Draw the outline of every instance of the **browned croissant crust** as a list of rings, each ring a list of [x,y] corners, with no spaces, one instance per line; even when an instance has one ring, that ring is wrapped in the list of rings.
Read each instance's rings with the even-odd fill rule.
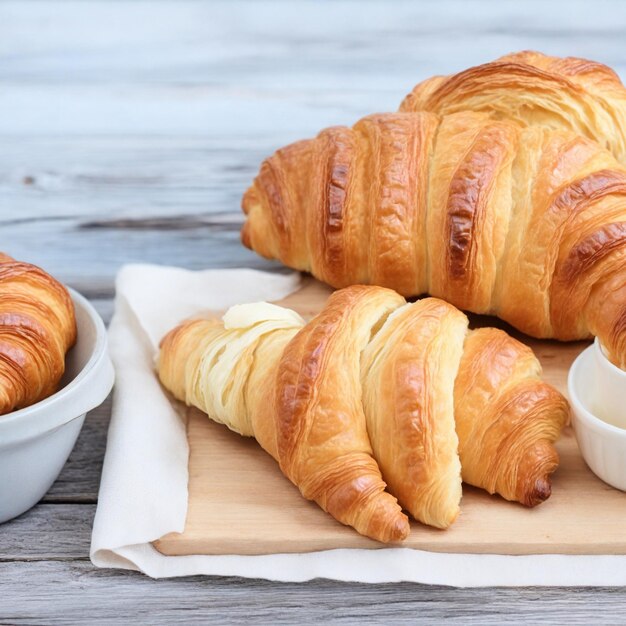
[[[47,397],[55,391],[65,369],[65,354],[76,340],[76,327],[73,303],[66,289],[57,281],[38,267],[17,261],[0,252],[0,415],[28,406]]]
[[[466,339],[454,391],[455,418],[464,481],[530,507],[538,505],[551,495],[550,475],[557,469],[559,459],[553,444],[570,415],[566,400],[556,389],[540,380],[541,368],[531,349],[500,330],[492,328],[481,328],[470,333]]]
[[[538,378],[540,367],[532,352],[500,331],[485,329],[468,333],[466,316],[447,303],[431,297],[409,305],[394,291],[377,287],[354,286],[332,294],[323,311],[307,324],[291,311],[263,303],[233,307],[221,321],[195,320],[183,323],[163,338],[158,366],[161,382],[175,397],[206,412],[213,419],[246,436],[254,436],[306,498],[313,500],[338,520],[381,542],[400,541],[408,535],[408,522],[395,498],[416,520],[446,529],[458,515],[461,495],[461,468],[466,481],[532,507],[550,495],[549,477],[559,460],[553,445],[568,416],[565,398]]]
[[[362,398],[371,445],[389,490],[416,520],[440,528],[448,528],[458,516],[461,496],[461,471],[454,417],[454,386],[461,359],[468,323],[466,316],[451,305],[435,298],[428,298],[399,307],[372,338],[361,355]]]
[[[449,76],[434,76],[417,85],[401,104],[400,111],[428,111],[444,115],[466,110],[488,113],[496,119],[510,119],[525,125],[539,125],[554,129],[569,130],[594,140],[611,151],[619,161],[626,164],[626,90],[613,70],[600,63],[573,57],[559,58],[531,51],[526,51],[504,56],[493,62],[477,66]]]
[[[612,361],[626,368],[626,169],[606,150],[582,136],[537,125],[524,128],[508,120],[494,120],[484,113],[462,112],[440,118],[433,113],[384,113],[363,118],[353,128],[335,127],[324,130],[316,138],[289,145],[266,159],[242,203],[247,219],[241,231],[243,243],[265,257],[278,259],[290,267],[306,271],[337,288],[360,283],[383,285],[406,295],[429,293],[473,312],[497,315],[531,336],[572,340],[598,335]]]

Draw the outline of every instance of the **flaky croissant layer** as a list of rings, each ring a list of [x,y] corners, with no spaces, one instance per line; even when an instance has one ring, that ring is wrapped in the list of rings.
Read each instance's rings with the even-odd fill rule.
[[[65,368],[65,354],[76,340],[76,326],[73,303],[65,287],[38,267],[17,261],[0,252],[0,415],[28,406],[47,397],[56,390]]]
[[[277,259],[339,288],[358,283],[382,285],[406,295],[431,294],[468,311],[497,315],[529,335],[570,340],[599,336],[612,361],[626,368],[626,171],[609,152],[588,139],[564,130],[551,130],[540,125],[523,127],[513,121],[494,119],[485,113],[461,112],[441,117],[429,112],[409,113],[402,112],[365,117],[352,128],[335,127],[324,130],[316,138],[289,145],[266,159],[242,203],[247,218],[241,233],[243,243],[264,256]]]
[[[431,297],[409,305],[396,291],[377,287],[355,286],[333,293],[321,313],[307,324],[295,312],[264,303],[234,307],[221,320],[194,320],[183,323],[163,338],[158,364],[159,378],[175,397],[206,412],[212,418],[244,436],[254,436],[306,498],[313,500],[337,519],[365,535],[383,542],[401,541],[410,531],[403,508],[425,523],[446,529],[458,515],[461,495],[461,471],[465,481],[533,507],[550,496],[550,475],[559,462],[553,444],[568,416],[568,405],[560,394],[540,380],[540,366],[530,350],[500,330],[486,329],[469,332],[467,318],[451,305]]]
[[[594,140],[601,146],[608,148],[619,161],[626,164],[626,89],[615,72],[605,65],[590,60],[572,57],[560,58],[528,50],[504,56],[493,62],[473,67],[449,76],[435,76],[418,84],[399,106],[401,111],[428,111],[443,115],[464,111],[485,112],[495,119],[511,120],[523,126],[537,125],[552,129],[567,130]]]

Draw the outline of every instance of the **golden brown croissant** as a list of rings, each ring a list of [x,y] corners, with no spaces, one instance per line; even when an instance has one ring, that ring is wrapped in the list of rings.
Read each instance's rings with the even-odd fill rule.
[[[410,305],[390,289],[356,286],[333,293],[322,312],[307,324],[292,311],[263,303],[232,307],[222,321],[202,320],[187,321],[169,333],[162,342],[158,368],[161,381],[177,398],[206,412],[210,417],[243,435],[254,436],[306,498],[312,499],[341,522],[374,539],[385,542],[402,540],[408,534],[408,523],[394,497],[419,521],[445,528],[458,516],[461,487],[459,447],[472,483],[532,506],[549,496],[549,476],[559,461],[552,445],[567,416],[567,404],[561,395],[537,379],[540,368],[532,352],[500,331],[467,333],[467,318],[449,304],[431,297]],[[520,396],[521,388],[528,392],[518,412],[509,410],[505,399]],[[454,412],[462,418],[461,441],[456,438]],[[476,391],[471,387],[474,377],[480,382]],[[460,398],[455,409],[457,387]]]
[[[454,383],[461,359],[468,321],[465,315],[447,303],[434,298],[427,298],[414,304],[407,304],[394,311],[370,341],[361,356],[362,398],[372,448],[390,492],[395,495],[402,506],[418,521],[441,528],[447,528],[458,516],[461,496],[461,466],[458,455],[458,443],[454,419]]]
[[[459,453],[465,482],[531,507],[542,502],[551,495],[550,474],[557,468],[559,460],[553,445],[569,417],[569,407],[562,395],[554,388],[540,381],[541,367],[531,349],[500,330],[492,328],[483,328],[472,331],[465,340],[464,349],[454,388],[455,421],[459,442]]]
[[[287,146],[266,159],[242,203],[247,219],[242,229],[242,242],[263,256],[279,259],[290,267],[306,271],[337,288],[360,283],[388,286],[406,296],[428,293],[469,311],[497,315],[529,335],[570,340],[598,335],[613,362],[626,367],[626,171],[609,152],[580,135],[533,126],[523,128],[511,121],[495,120],[482,113],[462,112],[440,118],[427,112],[379,114],[363,118],[352,128],[332,127],[312,139]]]
[[[65,354],[76,340],[76,327],[73,304],[68,292],[60,283],[38,267],[17,261],[0,252],[0,415],[28,406],[50,395],[55,391],[65,369]]]
[[[569,130],[594,140],[611,151],[619,161],[626,164],[626,90],[613,70],[600,63],[573,57],[559,58],[528,51],[503,56],[493,62],[477,66],[450,76],[435,76],[417,85],[401,104],[400,111],[429,111],[442,115],[468,110],[487,113],[496,119],[511,119],[524,125],[539,125],[553,129]]]

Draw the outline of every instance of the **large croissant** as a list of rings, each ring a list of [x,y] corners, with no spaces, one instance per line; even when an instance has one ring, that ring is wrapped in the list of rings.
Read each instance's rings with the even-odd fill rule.
[[[52,277],[36,266],[16,261],[0,252],[0,415],[28,406],[50,395],[55,391],[65,369],[65,354],[76,340],[76,326],[73,303],[66,289]]]
[[[476,313],[495,314],[529,335],[570,340],[598,335],[613,362],[626,367],[626,169],[593,141],[567,131],[552,131],[537,125],[524,128],[511,121],[491,119],[486,113],[461,112],[440,118],[433,113],[382,113],[361,119],[353,128],[334,127],[321,132],[316,138],[289,145],[265,160],[251,188],[244,195],[243,208],[248,217],[242,229],[242,242],[259,253],[311,274],[336,287],[362,283],[391,287],[404,295],[431,294]]]
[[[400,295],[385,288],[356,286],[333,293],[321,313],[307,324],[292,311],[264,303],[232,307],[221,321],[196,320],[183,323],[163,338],[159,360],[159,377],[175,397],[206,412],[210,417],[243,435],[252,436],[277,460],[282,471],[302,492],[341,522],[374,539],[385,542],[403,540],[410,530],[400,505],[419,521],[445,529],[458,516],[461,493],[461,466],[465,481],[533,507],[550,495],[549,476],[559,462],[553,444],[569,414],[565,398],[539,379],[540,366],[530,350],[498,329],[467,330],[467,317],[450,305],[433,297],[408,305]]]
[[[566,129],[594,140],[611,151],[619,161],[626,164],[626,90],[613,70],[600,63],[573,57],[559,58],[528,51],[503,56],[493,62],[474,67],[450,76],[435,76],[417,85],[401,104],[400,111],[429,111],[444,115],[466,110],[484,112],[497,119],[509,119],[525,125],[539,125],[554,129]]]

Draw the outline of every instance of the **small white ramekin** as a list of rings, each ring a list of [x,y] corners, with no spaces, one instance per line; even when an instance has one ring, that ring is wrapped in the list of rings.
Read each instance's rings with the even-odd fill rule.
[[[596,338],[592,348],[593,359],[592,384],[589,388],[588,401],[585,406],[598,418],[622,429],[626,429],[626,372],[619,368],[607,358],[598,338]]]
[[[99,405],[105,400],[112,388],[114,379],[114,370],[107,351],[107,338],[105,326],[95,309],[83,296],[70,289],[70,293],[75,306],[77,326],[77,341],[66,357],[66,370],[59,392],[31,406],[0,417],[0,524],[26,511],[39,501],[48,490],[59,474],[73,448],[84,421],[86,413]]]
[[[570,403],[572,407],[572,422],[580,450],[589,468],[602,480],[615,488],[626,491],[626,430],[602,420],[595,413],[601,414],[605,409],[602,405],[603,399],[612,397],[610,387],[604,387],[603,395],[598,393],[598,381],[604,377],[604,382],[612,381],[616,390],[623,390],[626,385],[626,373],[611,364],[602,352],[597,342],[582,352],[573,363],[568,376],[568,391]],[[598,363],[599,355],[607,363]]]

